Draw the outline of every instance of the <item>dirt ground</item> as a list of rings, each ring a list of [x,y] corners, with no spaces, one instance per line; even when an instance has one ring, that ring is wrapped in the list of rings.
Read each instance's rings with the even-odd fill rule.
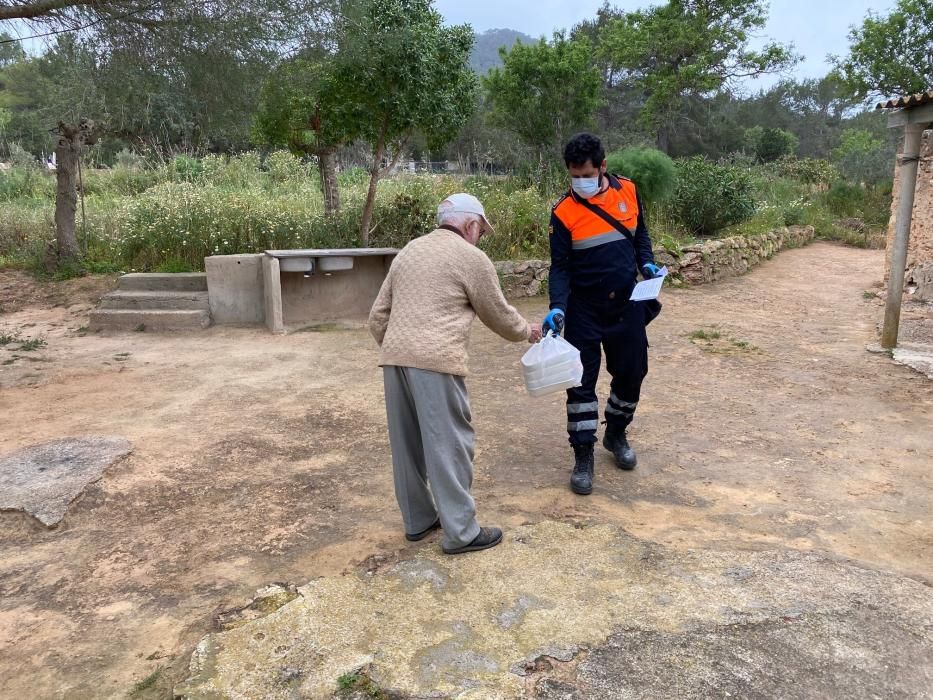
[[[0,346],[0,454],[60,436],[124,435],[135,449],[72,505],[58,529],[47,530],[21,513],[0,513],[0,687],[8,698],[170,697],[170,688],[185,677],[190,651],[222,612],[247,603],[256,589],[270,582],[297,583],[365,568],[438,545],[435,537],[413,546],[405,543],[394,498],[375,344],[363,330],[274,336],[258,329],[216,328],[194,334],[90,336],[83,331],[92,302],[114,282],[108,277],[37,286],[20,273],[0,272],[0,333],[45,338],[48,345],[27,353]],[[819,551],[933,584],[933,382],[864,348],[875,340],[881,302],[866,293],[880,283],[885,254],[820,243],[781,254],[744,277],[693,289],[664,291],[665,312],[650,328],[651,369],[631,436],[641,464],[633,474],[617,471],[606,452],[598,454],[595,495],[577,498],[567,488],[572,453],[566,443],[562,397],[531,399],[522,389],[518,360],[524,350],[476,326],[470,387],[478,436],[475,492],[482,522],[507,528],[550,520],[619,524],[636,537],[683,549],[789,548]],[[543,315],[544,299],[519,305],[529,318]]]

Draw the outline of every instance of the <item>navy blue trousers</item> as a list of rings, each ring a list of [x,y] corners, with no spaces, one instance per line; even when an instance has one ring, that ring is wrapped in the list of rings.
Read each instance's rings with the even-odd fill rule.
[[[641,386],[648,371],[648,344],[646,332],[644,304],[636,302],[592,301],[576,299],[571,294],[565,319],[565,339],[580,351],[584,372],[581,386],[567,390],[567,408],[569,441],[573,445],[595,444],[599,418],[599,401],[596,388],[604,350],[607,370],[612,377],[611,392],[605,407],[605,419],[607,424],[623,430],[632,422],[640,396]]]

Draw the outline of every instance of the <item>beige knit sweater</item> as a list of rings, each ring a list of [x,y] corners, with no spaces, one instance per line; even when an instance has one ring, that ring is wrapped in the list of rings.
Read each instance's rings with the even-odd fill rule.
[[[369,319],[369,329],[381,347],[380,366],[403,366],[462,376],[467,375],[469,333],[475,316],[496,333],[510,341],[526,340],[530,333],[529,324],[504,298],[494,266],[486,254],[451,231],[439,229],[409,243],[396,257],[371,311]]]

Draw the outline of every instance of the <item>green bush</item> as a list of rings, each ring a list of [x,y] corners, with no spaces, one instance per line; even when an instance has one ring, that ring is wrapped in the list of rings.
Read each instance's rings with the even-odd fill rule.
[[[435,225],[437,202],[433,202],[425,193],[416,191],[411,192],[399,191],[387,197],[377,197],[373,218],[374,224],[373,238],[380,246],[391,247],[401,247],[414,238],[432,230]]]
[[[895,155],[893,147],[874,137],[871,132],[860,129],[846,129],[841,134],[839,146],[833,150],[832,156],[842,176],[851,182],[869,185],[880,184],[892,177]]]
[[[535,187],[512,191],[497,191],[496,183],[492,182],[488,195],[479,196],[496,231],[493,235],[484,238],[481,246],[493,259],[512,259],[533,258],[544,259],[549,257],[549,236],[548,229],[552,202],[544,198]]]
[[[32,167],[27,168],[15,167],[8,170],[0,170],[0,201],[11,201],[19,199],[48,199],[54,197],[55,186],[53,177],[48,176],[38,168]]]
[[[257,185],[268,179],[261,170],[261,157],[257,152],[251,151],[238,154],[229,158],[224,156],[214,156],[203,159],[204,167],[204,176],[209,182],[215,185],[230,188],[246,188]]]
[[[270,175],[273,182],[278,183],[282,183],[300,180],[307,176],[307,169],[300,159],[288,151],[281,150],[271,153],[266,159],[265,166]]]
[[[109,177],[103,178],[101,192],[105,193],[132,196],[140,193],[159,183],[161,175],[157,172],[149,169],[117,165],[109,172]]]
[[[343,171],[338,174],[338,185],[341,187],[349,187],[355,185],[361,185],[368,182],[370,178],[370,174],[366,169],[358,167],[354,167]]]
[[[759,163],[770,163],[784,156],[792,155],[799,145],[799,140],[793,133],[777,128],[763,128],[759,126],[745,130],[745,138],[746,146],[755,156]]]
[[[853,184],[841,180],[834,183],[825,195],[825,202],[830,211],[837,216],[852,217],[862,216],[866,198],[866,192],[861,186]]]
[[[757,212],[752,179],[748,172],[740,168],[715,164],[702,157],[694,157],[677,161],[677,185],[670,204],[672,214],[690,232],[697,235],[712,235],[724,228],[750,219]]]
[[[786,156],[775,162],[775,170],[782,177],[789,178],[808,185],[827,185],[838,178],[838,172],[834,166],[824,159],[811,159],[807,158],[799,159],[793,156]]]
[[[804,223],[806,216],[806,209],[802,206],[788,206],[783,211],[783,222],[785,226],[796,226]]]
[[[137,169],[141,170],[146,169],[147,165],[146,159],[142,156],[128,149],[124,148],[117,153],[114,158],[114,166],[129,169]]]
[[[201,160],[182,154],[175,156],[172,162],[172,167],[176,175],[181,179],[187,181],[193,181],[202,175],[204,171],[204,165]]]
[[[632,147],[610,154],[607,158],[608,171],[633,179],[644,202],[664,202],[673,194],[677,179],[677,169],[672,159],[658,149]]]
[[[9,161],[15,168],[32,169],[38,169],[40,165],[37,159],[33,154],[22,147],[19,143],[13,142],[8,145],[9,157]]]
[[[883,145],[867,151],[852,151],[840,158],[837,163],[838,170],[848,181],[870,185],[875,185],[891,180],[894,168],[895,155],[892,149]]]

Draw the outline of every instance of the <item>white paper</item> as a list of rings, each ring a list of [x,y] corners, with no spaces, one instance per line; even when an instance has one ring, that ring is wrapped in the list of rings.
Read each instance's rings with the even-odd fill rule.
[[[656,300],[661,291],[664,280],[668,274],[668,270],[666,266],[661,268],[659,276],[639,283],[634,288],[630,300],[635,301]]]

